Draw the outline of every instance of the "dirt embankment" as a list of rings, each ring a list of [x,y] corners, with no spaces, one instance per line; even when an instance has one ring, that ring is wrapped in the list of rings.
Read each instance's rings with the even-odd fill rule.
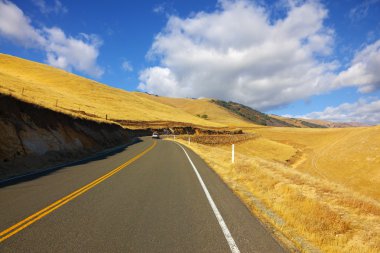
[[[37,106],[5,95],[0,95],[0,179],[6,178],[59,164],[64,162],[73,161],[87,156],[103,150],[127,143],[131,139],[132,135],[140,134],[138,131],[130,133],[118,125],[114,124],[101,123],[72,117],[68,115]]]
[[[0,180],[53,166],[83,158],[103,150],[121,145],[131,141],[133,137],[151,135],[154,131],[160,134],[191,135],[222,135],[240,134],[243,130],[211,129],[205,129],[194,125],[177,122],[151,122],[147,125],[142,124],[139,128],[131,129],[122,128],[127,126],[126,121],[103,123],[79,118],[39,106],[28,102],[22,101],[12,96],[0,94]]]

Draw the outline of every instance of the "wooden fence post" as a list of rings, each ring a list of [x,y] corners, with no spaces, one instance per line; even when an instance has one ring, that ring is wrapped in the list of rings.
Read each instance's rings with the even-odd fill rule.
[[[232,144],[232,163],[236,162],[235,161],[235,153],[234,144]]]

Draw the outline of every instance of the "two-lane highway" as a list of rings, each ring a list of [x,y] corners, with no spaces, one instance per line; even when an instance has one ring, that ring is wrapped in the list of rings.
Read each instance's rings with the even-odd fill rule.
[[[142,141],[130,146],[121,152],[74,166],[70,166],[35,179],[0,188],[0,227],[1,235],[0,252],[240,252],[286,252],[271,235],[211,169],[193,152],[173,142],[159,140],[155,142],[149,138],[142,138]]]

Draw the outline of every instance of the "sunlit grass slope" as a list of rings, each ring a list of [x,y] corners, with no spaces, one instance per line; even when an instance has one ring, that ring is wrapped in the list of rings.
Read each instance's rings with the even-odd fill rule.
[[[339,129],[303,129],[281,128],[262,128],[254,131],[258,133],[269,140],[285,144],[292,147],[298,151],[290,161],[294,168],[312,175],[334,182],[341,184],[358,192],[372,197],[376,199],[380,199],[380,162],[380,126],[374,127],[349,128]],[[256,149],[252,144],[251,148]]]
[[[135,92],[128,92],[120,89],[116,89],[100,83],[46,65],[3,54],[0,54],[0,92],[8,94],[10,93],[14,96],[46,107],[83,117],[99,120],[111,119],[135,121],[165,121],[190,123],[201,126],[208,127],[224,127],[227,125],[200,118],[175,107],[147,98]]]

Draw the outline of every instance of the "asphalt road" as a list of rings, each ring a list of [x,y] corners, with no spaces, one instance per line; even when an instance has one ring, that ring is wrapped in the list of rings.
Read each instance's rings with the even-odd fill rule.
[[[0,243],[0,252],[224,252],[286,252],[271,235],[219,178],[196,154],[185,148],[194,165],[194,169],[185,152],[178,144],[168,141],[158,140],[156,144],[149,138],[143,138],[141,142],[131,145],[118,153],[59,170],[37,178],[0,188],[0,229],[2,238],[7,238]],[[118,167],[150,147],[149,151],[124,168]],[[199,171],[199,177],[205,182],[203,187],[195,171]],[[205,195],[207,190],[209,198]]]

